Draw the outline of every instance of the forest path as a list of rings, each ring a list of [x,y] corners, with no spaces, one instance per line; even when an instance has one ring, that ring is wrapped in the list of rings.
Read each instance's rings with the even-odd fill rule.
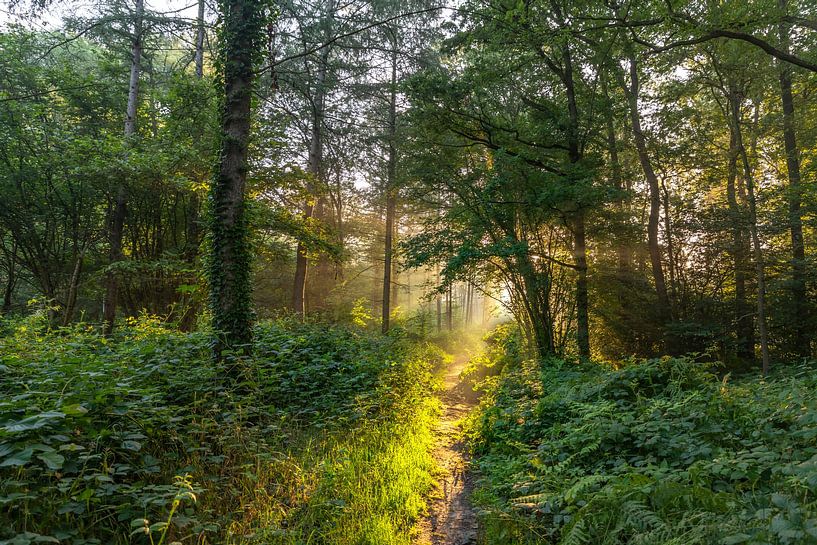
[[[468,362],[468,357],[463,355],[456,358],[448,369],[444,378],[444,388],[440,396],[443,406],[443,413],[436,431],[438,443],[434,455],[442,471],[437,490],[432,499],[428,516],[420,524],[420,533],[418,545],[477,545],[477,516],[470,503],[470,496],[473,489],[473,478],[469,470],[470,459],[467,453],[465,441],[461,436],[459,422],[477,403],[476,397],[467,383],[460,379],[460,374]]]

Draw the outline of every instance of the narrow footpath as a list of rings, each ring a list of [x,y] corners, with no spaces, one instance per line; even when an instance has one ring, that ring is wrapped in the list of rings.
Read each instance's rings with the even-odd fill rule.
[[[476,515],[470,503],[470,497],[473,487],[473,481],[469,469],[469,459],[464,441],[460,436],[459,421],[475,406],[477,401],[468,384],[460,381],[460,375],[469,360],[464,356],[456,359],[448,370],[444,380],[444,389],[440,397],[443,404],[443,413],[436,431],[438,440],[434,455],[443,473],[440,477],[438,488],[432,499],[429,515],[420,523],[420,536],[418,545],[476,545],[478,532]]]

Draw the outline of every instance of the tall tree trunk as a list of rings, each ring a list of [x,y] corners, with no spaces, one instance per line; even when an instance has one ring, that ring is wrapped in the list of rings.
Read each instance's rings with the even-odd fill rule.
[[[441,294],[438,290],[435,297],[436,305],[436,332],[439,334],[442,330],[442,298]],[[435,277],[436,279],[436,283],[439,287],[440,279],[440,269],[439,264],[436,267]]]
[[[789,224],[792,256],[791,267],[791,289],[794,341],[794,349],[799,356],[808,357],[811,352],[811,333],[809,325],[806,286],[806,268],[802,221],[801,205],[802,197],[800,161],[796,140],[795,113],[792,91],[792,74],[791,65],[785,62],[778,61],[780,87],[783,116],[783,130],[789,186],[787,194],[789,210]],[[781,49],[788,54],[790,46],[790,25],[782,21],[779,26]],[[787,8],[787,0],[778,0],[781,10],[785,15]]]
[[[108,222],[109,236],[109,263],[111,268],[106,275],[105,297],[103,303],[103,330],[104,334],[110,334],[113,330],[117,309],[117,301],[119,293],[118,275],[114,269],[116,264],[123,258],[122,248],[124,229],[124,224],[127,212],[127,193],[125,185],[119,181],[116,191]],[[144,0],[136,0],[131,48],[131,61],[128,96],[124,133],[126,140],[132,139],[135,135],[141,65],[143,30]]]
[[[670,204],[669,192],[662,176],[661,187],[663,200],[664,218],[664,229],[666,240],[668,269],[669,277],[669,289],[670,305],[677,301],[677,288],[676,259],[672,233],[671,205]]]
[[[399,263],[395,256],[395,248],[399,243],[399,223],[401,218],[397,208],[396,198],[397,196],[397,190],[394,191],[395,203],[395,208],[393,225],[392,246],[392,260],[391,258],[392,270],[391,280],[392,290],[390,304],[392,309],[397,308],[399,305],[400,283],[399,276]]]
[[[584,358],[590,358],[589,310],[587,250],[586,243],[585,214],[580,203],[573,218],[574,254],[574,260],[577,274],[576,281],[576,310],[577,322],[576,339],[579,355]],[[568,113],[570,121],[567,134],[569,162],[574,165],[578,164],[582,157],[579,140],[579,114],[575,90],[574,73],[571,52],[569,46],[566,42],[562,47],[562,71],[561,76],[565,87],[568,105]],[[551,2],[554,11],[562,26],[566,26],[561,10],[555,2]]]
[[[388,189],[389,195],[387,196],[386,211],[385,240],[384,246],[385,250],[385,258],[383,272],[382,301],[382,332],[386,333],[389,329],[391,306],[392,276],[392,242],[394,223],[395,201],[391,189]]]
[[[648,246],[653,276],[658,303],[658,316],[665,326],[672,320],[671,308],[666,286],[658,237],[661,205],[661,198],[659,182],[651,161],[647,148],[646,139],[642,130],[638,99],[640,86],[636,58],[631,56],[629,60],[630,87],[623,83],[623,77],[620,82],[626,95],[628,102],[632,131],[640,164],[648,184],[650,199],[650,209],[648,223]],[[676,348],[673,340],[668,337],[666,345],[669,352],[675,352]]]
[[[393,237],[395,229],[396,199],[396,163],[397,159],[396,140],[396,110],[397,88],[397,46],[395,37],[392,31],[391,73],[388,120],[388,149],[386,189],[386,210],[384,254],[385,258],[384,264],[382,315],[382,333],[388,332],[391,309],[391,303],[393,256]]]
[[[579,355],[585,358],[590,358],[589,317],[588,309],[589,305],[588,291],[586,242],[584,213],[580,211],[574,223],[574,258],[577,269],[576,292],[577,324],[577,344]]]
[[[751,309],[746,298],[746,285],[748,261],[748,238],[745,231],[746,219],[737,198],[737,161],[740,154],[737,144],[735,131],[731,130],[728,168],[727,177],[727,197],[732,228],[732,249],[735,289],[735,330],[737,342],[736,351],[738,358],[750,362],[754,361],[754,322]]]
[[[221,145],[220,164],[211,188],[212,211],[210,215],[210,226],[212,246],[209,266],[210,300],[214,327],[217,332],[214,355],[222,360],[225,349],[246,351],[252,339],[251,276],[251,255],[245,198],[248,163],[247,159],[251,112],[251,103],[254,80],[254,58],[262,37],[262,3],[258,0],[224,0],[223,26],[224,38],[222,43],[224,63],[223,69],[224,91],[221,115]]]
[[[740,100],[736,91],[731,89],[729,103],[731,115],[731,124],[735,140],[735,144],[739,153],[743,167],[749,208],[749,229],[753,246],[757,279],[757,302],[758,324],[761,345],[762,371],[764,375],[769,374],[770,360],[768,345],[768,332],[766,318],[766,305],[765,270],[762,251],[757,226],[757,211],[754,178],[742,136],[740,106]]]
[[[446,314],[447,324],[447,330],[452,332],[453,328],[453,285],[449,284],[447,292],[446,304],[447,310]]]
[[[315,200],[318,196],[319,182],[322,178],[323,148],[323,121],[325,110],[325,84],[329,52],[329,48],[325,47],[321,54],[316,83],[315,97],[312,106],[312,121],[311,136],[307,171],[315,178],[310,184],[310,201],[305,204],[302,215],[305,220],[312,218],[315,210]],[[297,245],[296,256],[296,268],[295,272],[292,305],[295,313],[304,316],[306,311],[306,289],[308,273],[308,265],[307,248],[300,240]]]
[[[602,72],[601,82],[603,94],[605,98],[605,130],[608,158],[610,165],[610,185],[623,194],[625,190],[618,150],[618,145],[615,130],[615,123],[613,113],[613,104],[609,96],[606,72]],[[629,238],[627,234],[619,234],[616,244],[617,262],[617,272],[621,285],[619,291],[619,299],[623,302],[623,295],[624,283],[632,267],[632,256],[630,250]],[[623,196],[616,203],[619,214],[623,217],[625,213],[625,200]]]

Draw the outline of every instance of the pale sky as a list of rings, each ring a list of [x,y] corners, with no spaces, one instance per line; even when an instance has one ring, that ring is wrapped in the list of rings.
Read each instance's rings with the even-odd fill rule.
[[[21,16],[11,11],[7,0],[0,0],[0,29],[10,23],[21,23],[42,30],[54,30],[60,27],[63,16],[68,13],[76,15],[89,16],[93,14],[97,3],[79,0],[75,1],[55,1],[50,8],[34,17]],[[164,13],[175,12],[176,16],[194,19],[197,14],[197,0],[145,0],[145,7],[151,10]],[[25,10],[18,8],[14,12],[20,12]],[[133,0],[127,0],[129,4],[133,5]],[[27,2],[21,2],[24,6]]]

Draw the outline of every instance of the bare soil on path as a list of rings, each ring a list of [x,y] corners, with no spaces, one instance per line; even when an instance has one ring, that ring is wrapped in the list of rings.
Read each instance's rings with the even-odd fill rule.
[[[476,545],[478,541],[478,527],[476,515],[470,503],[470,496],[473,489],[473,480],[469,470],[469,458],[464,440],[460,433],[459,422],[476,404],[477,400],[469,385],[460,379],[460,375],[467,363],[467,357],[458,357],[448,369],[444,379],[444,389],[440,397],[443,404],[443,412],[437,431],[438,442],[434,455],[442,471],[438,485],[438,489],[432,498],[429,515],[420,523],[420,534],[418,545]]]

